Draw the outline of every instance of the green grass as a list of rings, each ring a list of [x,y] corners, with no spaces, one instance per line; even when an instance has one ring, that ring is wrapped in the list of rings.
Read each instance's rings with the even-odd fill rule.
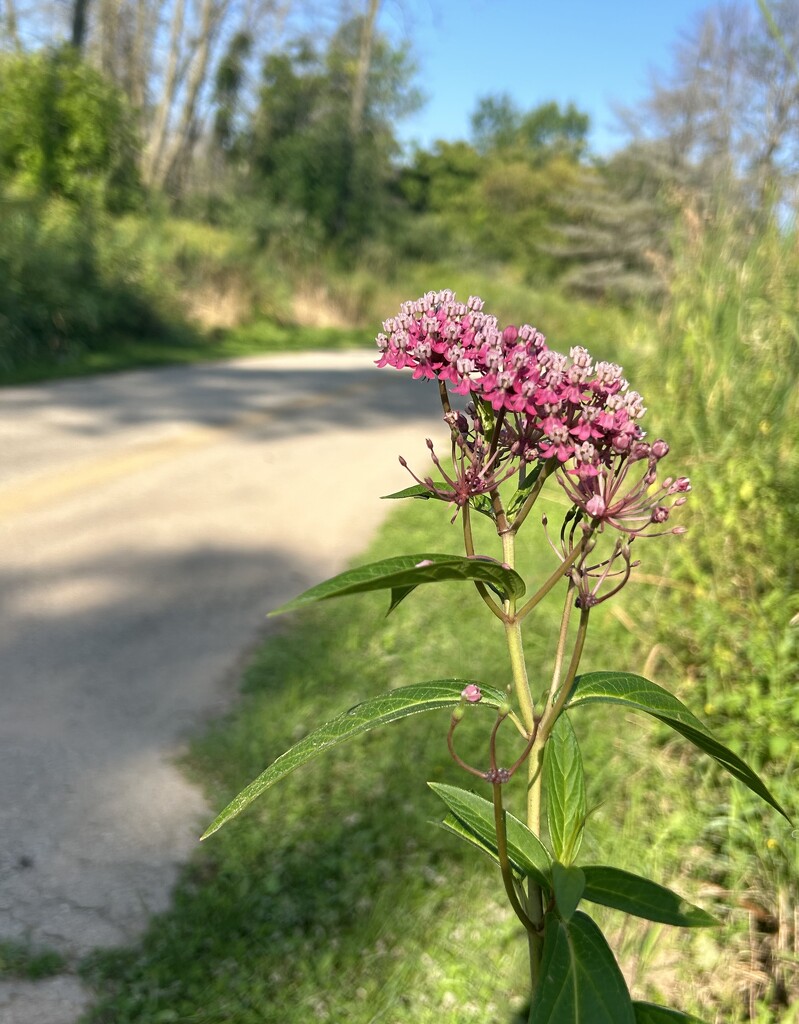
[[[329,350],[368,346],[374,344],[374,333],[367,329],[322,328],[281,324],[268,321],[257,321],[241,327],[217,332],[210,337],[186,328],[175,337],[153,338],[123,338],[104,350],[77,349],[64,358],[32,361],[15,368],[0,369],[0,387],[143,368],[154,368],[263,354],[321,349]]]
[[[34,948],[25,943],[8,940],[0,940],[0,980],[18,979],[36,981],[62,973],[65,967],[65,960],[60,954],[53,950]]]
[[[296,772],[205,844],[182,879],[172,911],[155,922],[139,948],[94,956],[84,970],[101,997],[90,1021],[119,1024],[171,1020],[240,1024],[320,1020],[406,1024],[442,1020],[514,1023],[527,996],[526,938],[506,907],[494,866],[432,825],[444,812],[425,784],[429,779],[469,785],[447,754],[445,739],[449,716],[442,712],[405,721],[358,739]],[[232,715],[194,744],[189,768],[219,808],[297,737],[365,697],[419,679],[458,676],[504,685],[510,680],[501,630],[471,589],[444,584],[413,595],[386,619],[386,594],[327,602],[286,622],[262,648],[245,675],[243,699]],[[635,770],[643,786],[659,773],[638,748],[626,749],[612,716],[575,716],[589,762],[593,838],[587,844],[594,857],[607,856],[619,815],[607,790],[624,791],[624,780]],[[363,558],[368,560],[421,550],[460,550],[460,532],[437,503],[412,502],[396,511]],[[559,600],[543,606],[530,635],[528,651],[534,689],[544,689],[559,622]],[[536,542],[520,545],[523,571],[538,578],[552,570],[552,556],[532,522],[528,533]],[[462,754],[475,763],[485,761],[486,722],[479,726],[479,710],[458,735]],[[624,667],[632,646],[626,636],[600,608],[595,631],[614,635],[615,667]],[[482,531],[484,551],[495,553],[496,539]],[[603,665],[605,641],[586,664]],[[553,520],[560,506],[549,499],[545,504]],[[598,724],[603,742],[592,738]],[[524,799],[517,787],[516,810]]]
[[[441,1020],[510,1021],[525,999],[524,943],[500,899],[491,865],[481,863],[427,821],[443,815],[425,780],[458,778],[444,746],[448,715],[436,714],[396,725],[351,744],[297,773],[205,845],[178,890],[174,911],[156,923],[139,950],[101,956],[88,975],[110,993],[91,1019],[116,1022],[169,1020],[286,1022],[294,1020],[429,1022]],[[477,672],[502,680],[506,672],[493,666],[493,646],[462,641],[481,632],[484,615],[478,598],[457,588],[441,587],[431,603],[410,599],[387,621],[385,595],[335,602],[303,614],[264,646],[245,677],[245,696],[233,716],[195,745],[191,769],[208,785],[213,803],[219,806],[297,736],[365,697],[414,678]],[[415,506],[393,520],[367,555],[371,558],[429,545],[429,510]],[[457,550],[458,530],[451,530],[446,544]]]

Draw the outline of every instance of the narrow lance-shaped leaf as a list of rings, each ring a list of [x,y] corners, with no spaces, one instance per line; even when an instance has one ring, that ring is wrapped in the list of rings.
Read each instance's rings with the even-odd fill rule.
[[[298,767],[353,736],[414,714],[457,706],[461,701],[461,692],[468,683],[462,680],[441,680],[399,688],[361,703],[315,730],[279,757],[229,803],[207,829],[201,838],[205,839],[238,814],[263,792]],[[507,701],[507,694],[492,687],[481,685],[481,707],[497,708]]]
[[[413,498],[426,500],[433,499],[447,502],[447,497],[441,497],[433,492],[426,486],[422,484],[416,484],[390,494],[382,496],[382,500]],[[485,495],[476,495],[469,500],[472,508],[491,519],[495,519],[491,502]],[[433,481],[433,486],[445,492],[449,486],[445,481]]]
[[[788,819],[787,814],[754,771],[739,757],[716,739],[705,725],[697,718],[675,697],[657,684],[637,675],[605,671],[590,673],[576,679],[567,707],[574,708],[596,702],[613,703],[648,713],[681,734]]]
[[[496,856],[497,846],[493,803],[475,794],[450,785],[430,782],[429,786],[443,801],[466,830],[477,837],[476,845]],[[509,859],[519,872],[530,876],[540,885],[550,886],[549,873],[551,859],[545,847],[526,825],[510,814],[505,813],[505,824]]]
[[[552,866],[552,876],[553,892],[558,913],[563,920],[570,920],[577,908],[585,890],[585,876],[581,868],[574,866],[566,866],[555,861]]]
[[[539,462],[533,469],[525,466],[525,474],[517,489],[508,502],[507,507],[507,512],[509,516],[513,516],[520,508],[529,495],[531,489],[538,479],[543,469],[544,464]]]
[[[633,1007],[626,984],[612,952],[596,924],[578,910],[568,922],[551,913],[546,916],[544,943],[539,982],[533,994],[530,1018],[536,1024],[635,1024]]]
[[[425,486],[421,484],[415,484],[390,494],[381,496],[381,500],[385,500],[411,498],[430,499],[437,496]],[[433,481],[434,486],[444,489],[448,485],[443,481]]]
[[[422,584],[451,581],[480,581],[512,597],[520,598],[525,593],[525,585],[521,577],[512,569],[490,558],[479,556],[473,557],[431,553],[420,553],[393,557],[348,570],[311,588],[269,614],[275,615],[294,610],[316,602],[346,595],[386,589],[394,592],[412,589]]]
[[[717,925],[718,921],[705,911],[689,903],[671,890],[641,876],[614,867],[582,865],[585,881],[583,897],[587,900],[652,921],[680,927],[700,927]]]
[[[583,764],[576,736],[567,715],[562,713],[558,718],[546,743],[544,765],[547,806],[547,818],[554,856],[564,865],[572,863],[580,847],[587,810]]]
[[[679,1011],[644,1002],[634,1002],[635,1024],[705,1024],[699,1018]]]

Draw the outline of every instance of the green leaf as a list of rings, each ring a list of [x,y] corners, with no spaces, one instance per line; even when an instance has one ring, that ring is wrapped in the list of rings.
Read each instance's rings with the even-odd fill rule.
[[[387,495],[381,496],[381,500],[412,498],[430,499],[438,497],[422,484],[416,484]],[[448,486],[444,481],[433,481],[434,486],[444,489]]]
[[[576,910],[585,889],[585,875],[579,867],[573,866],[566,866],[556,861],[552,865],[552,882],[555,901],[559,915],[566,921],[570,920]]]
[[[515,571],[492,559],[432,553],[421,553],[393,557],[348,570],[311,588],[269,614],[275,615],[300,608],[315,602],[345,595],[385,589],[392,590],[414,588],[420,584],[449,581],[482,581],[513,597],[521,597],[525,591],[524,581]]]
[[[689,903],[671,890],[641,876],[609,866],[582,866],[585,880],[584,899],[652,921],[683,927],[703,927],[717,925],[718,921],[705,911]]]
[[[556,859],[566,866],[572,863],[580,847],[587,812],[585,783],[582,760],[577,739],[568,717],[562,713],[558,718],[545,746],[544,768],[547,803],[547,818],[552,846]]]
[[[596,924],[582,912],[577,911],[570,921],[564,921],[553,914],[546,915],[544,941],[540,980],[533,995],[530,1018],[536,1024],[635,1024],[633,1006],[623,977],[612,952]]]
[[[507,506],[507,514],[511,517],[519,510],[527,498],[532,487],[539,477],[544,465],[544,462],[538,462],[532,470],[527,472],[526,475],[517,489],[510,499]]]
[[[645,1002],[634,1002],[635,1024],[684,1024],[705,1024],[700,1019],[686,1013]]]
[[[412,586],[408,586],[406,587],[396,587],[391,590],[391,599],[389,608],[386,614],[386,616],[390,615],[401,602],[416,588]]]
[[[365,701],[315,730],[279,757],[229,803],[206,830],[201,839],[205,839],[238,814],[263,792],[298,767],[354,735],[417,713],[453,707],[461,702],[461,692],[468,682],[455,679],[422,683],[400,688]],[[497,708],[507,701],[507,693],[487,686],[481,686],[482,696],[481,706]]]
[[[475,844],[496,858],[497,850],[493,803],[476,794],[449,785],[430,782],[429,786],[444,802],[466,831],[478,838]],[[550,887],[549,874],[551,859],[545,847],[526,825],[506,811],[505,822],[509,860],[519,873],[529,875],[540,885]],[[446,818],[445,827],[457,832]]]
[[[473,509],[493,521],[495,521],[496,517],[491,499],[486,495],[475,495],[470,500],[470,504]]]
[[[648,713],[681,734],[778,811],[790,822],[789,817],[754,771],[740,758],[716,739],[702,722],[698,719],[674,696],[658,685],[642,677],[628,673],[606,672],[595,672],[576,678],[567,707],[572,708],[596,702],[613,703]]]
[[[446,815],[444,819],[431,823],[447,832],[463,840],[475,848],[486,854],[496,864],[500,864],[495,841],[492,846],[480,836],[473,832],[458,818],[451,813]],[[509,853],[509,858],[513,872],[521,879],[525,877],[526,872]],[[545,880],[541,874],[539,884],[543,884]]]

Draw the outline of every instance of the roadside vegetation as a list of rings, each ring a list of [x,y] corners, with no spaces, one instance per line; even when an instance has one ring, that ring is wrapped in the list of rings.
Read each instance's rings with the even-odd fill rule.
[[[622,602],[596,624],[624,662],[669,685],[759,772],[796,820],[799,639],[799,445],[799,241],[795,226],[797,71],[790,58],[799,37],[797,0],[769,4],[772,20],[710,8],[640,109],[627,112],[628,138],[615,155],[591,154],[586,115],[553,102],[523,111],[503,96],[484,97],[473,113],[471,136],[402,154],[395,126],[419,100],[406,48],[367,16],[320,28],[313,38],[244,32],[232,10],[204,58],[202,88],[171,92],[168,74],[118,35],[115,5],[101,5],[86,24],[72,23],[71,43],[27,53],[5,6],[0,36],[0,384],[289,349],[366,345],[399,302],[438,287],[481,296],[509,322],[533,321],[559,349],[583,342],[599,357],[619,361],[652,407],[648,430],[665,436],[693,482],[689,533],[649,552]],[[135,949],[94,955],[82,969],[99,996],[91,1024],[302,1022],[514,1022],[526,984],[498,988],[516,925],[491,897],[493,873],[426,821],[437,809],[423,797],[427,778],[452,779],[441,720],[432,715],[423,730],[396,725],[303,770],[204,846],[187,868],[170,910]],[[664,927],[620,926],[614,937],[631,979],[647,963],[648,995],[658,1001],[679,988],[681,1005],[718,1024],[799,1022],[799,848],[792,829],[664,736],[654,762],[636,738],[647,725],[608,714],[607,728],[621,735],[611,761],[595,758],[591,734],[580,735],[592,787],[590,839],[611,861],[637,870],[642,866],[724,918],[719,932],[675,938]],[[276,628],[246,673],[240,706],[195,743],[187,765],[217,808],[303,731],[366,696],[410,680],[449,675],[490,679],[502,645],[471,625],[472,608],[441,587],[434,614],[409,599],[386,621],[380,599],[355,598],[320,607]],[[393,512],[363,560],[440,546],[436,504],[419,502]],[[646,828],[651,791],[663,793],[669,828],[650,835]],[[30,973],[33,954],[7,945],[0,952],[4,972]],[[378,791],[391,816],[336,815],[352,803],[372,806]],[[609,787],[625,795],[625,814],[610,819],[602,798]],[[310,902],[309,877],[327,877],[325,900]],[[544,544],[526,553],[530,569],[550,564]],[[546,664],[553,638],[543,631],[532,657]],[[132,26],[148,3],[119,0]],[[676,941],[690,944],[688,955],[670,956]],[[426,449],[403,452],[421,468]]]
[[[283,1021],[305,1019],[366,1021],[513,1020],[523,1010],[524,962],[517,964],[518,984],[498,989],[517,924],[497,902],[491,863],[481,865],[430,823],[438,808],[423,795],[427,779],[457,781],[445,744],[446,719],[432,715],[423,730],[397,725],[342,748],[294,775],[201,849],[185,875],[171,913],[158,920],[139,948],[97,956],[84,967],[101,998],[91,1022],[168,1020]],[[676,264],[674,297],[659,319],[640,320],[624,334],[606,330],[598,354],[622,360],[636,386],[653,397],[654,424],[672,441],[674,462],[688,467],[694,484],[690,533],[640,552],[643,564],[620,604],[594,624],[617,663],[679,688],[679,696],[759,771],[793,816],[799,814],[795,783],[797,641],[796,510],[797,314],[791,300],[799,268],[793,238],[770,230],[733,249],[730,224],[721,220],[701,228],[689,217]],[[609,762],[588,730],[580,734],[591,788],[589,838],[598,855],[634,871],[648,870],[722,918],[722,929],[686,936],[657,925],[614,925],[610,910],[601,922],[613,935],[632,983],[647,975],[642,995],[661,1001],[678,990],[683,1007],[719,1024],[795,1022],[799,995],[795,921],[799,864],[791,829],[664,733],[656,760],[650,757],[651,728],[631,715],[621,722],[608,710],[603,728],[619,735]],[[478,630],[479,603],[440,586],[432,608],[410,598],[387,620],[381,596],[353,598],[320,606],[278,626],[246,672],[239,708],[194,745],[189,765],[217,808],[303,732],[368,695],[424,677],[473,676],[501,685],[502,639]],[[405,551],[441,549],[441,507],[430,501],[396,509],[363,560]],[[341,825],[337,811],[353,804],[374,807],[376,793],[392,812],[381,821],[355,812]],[[548,663],[557,626],[554,620],[532,653],[531,674]],[[652,792],[662,793],[669,827],[656,833],[647,830]],[[544,543],[525,552],[527,572],[550,566]],[[325,900],[309,903],[309,877],[329,878]],[[621,819],[604,808],[608,788],[625,796]],[[451,551],[459,548],[459,532],[452,528]],[[424,465],[423,439],[414,460]]]

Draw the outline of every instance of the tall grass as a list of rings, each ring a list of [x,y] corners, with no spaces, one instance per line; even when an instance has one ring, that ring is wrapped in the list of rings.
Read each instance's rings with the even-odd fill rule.
[[[673,445],[673,465],[688,468],[694,485],[688,538],[674,550],[668,573],[677,586],[664,591],[651,627],[657,648],[684,677],[714,730],[753,764],[794,817],[799,815],[797,777],[799,710],[799,556],[796,551],[799,528],[799,242],[795,231],[775,224],[743,231],[732,214],[722,212],[703,222],[687,211],[679,248],[671,300],[656,333],[641,332],[636,379],[660,397],[651,414],[655,431],[659,420]],[[686,781],[690,791],[673,801],[676,831],[698,839],[693,874],[737,905],[714,952],[704,951],[705,992],[725,1020],[794,1021],[799,993],[798,951],[799,859],[795,831],[755,798],[719,780],[697,763]]]

